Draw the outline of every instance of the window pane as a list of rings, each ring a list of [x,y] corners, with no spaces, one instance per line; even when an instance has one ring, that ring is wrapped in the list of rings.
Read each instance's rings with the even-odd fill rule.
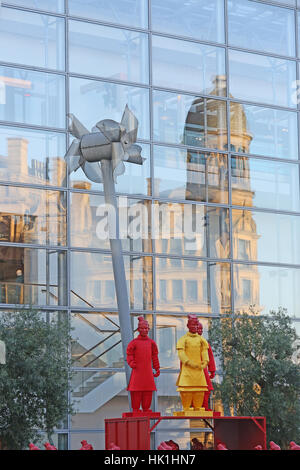
[[[66,138],[65,134],[55,133],[44,131],[35,131],[12,127],[0,126],[0,180],[5,181],[10,181],[44,185],[66,186],[66,165],[63,157],[66,149]]]
[[[146,160],[140,165],[125,162],[125,174],[118,176],[115,186],[116,192],[120,193],[142,195],[151,195],[150,162],[150,146],[147,144],[138,143],[142,148],[141,156]],[[70,179],[72,188],[89,190],[90,189],[103,192],[103,184],[93,182],[87,178],[82,169],[80,167],[77,171],[70,174]]]
[[[151,0],[152,12],[152,26],[155,31],[159,31],[181,36],[192,37],[201,40],[216,42],[224,42],[224,6],[223,1],[217,0],[211,0],[208,2],[205,0],[198,0],[195,2],[184,2],[181,0],[166,0],[162,3],[161,0]]]
[[[177,144],[182,144],[199,147],[225,149],[227,142],[227,134],[226,103],[223,101],[160,91],[153,91],[153,128],[154,138],[156,141]]]
[[[105,368],[109,367],[120,368],[124,368],[124,362],[119,323],[119,319],[117,314],[108,312],[86,313],[72,313],[72,329],[73,327],[72,335],[73,339],[72,348],[72,359],[74,367],[99,368]],[[134,332],[138,325],[137,317],[132,316]],[[103,382],[110,377],[110,373],[102,372]],[[100,386],[99,381],[94,387]],[[91,372],[90,374],[91,378],[95,372]]]
[[[293,96],[294,90],[292,86],[296,79],[296,72],[295,63],[292,61],[237,51],[229,51],[230,83],[230,93],[235,98],[289,107],[295,107]]]
[[[300,228],[300,217],[288,215],[263,212],[237,210],[233,210],[232,213],[234,231],[233,232],[234,258],[238,258],[246,260],[279,263],[300,264],[300,253],[298,236]],[[238,242],[240,238],[248,243],[247,248],[242,252],[237,250]]]
[[[39,14],[6,8],[2,7],[0,19],[0,42],[6,46],[0,48],[0,60],[4,62],[9,62],[48,68],[51,69],[64,70],[65,66],[65,60],[64,53],[65,49],[64,40],[64,19],[52,16]]]
[[[85,79],[70,78],[70,111],[90,130],[100,119],[113,119],[120,123],[126,103],[133,112],[139,121],[138,134],[138,138],[145,139],[149,139],[149,93],[147,89],[115,84],[111,83]]]
[[[232,204],[240,206],[253,206],[272,209],[292,211],[300,211],[299,176],[299,166],[295,164],[243,157],[231,156],[231,163],[232,193]]]
[[[105,204],[104,196],[86,193],[72,192],[71,195],[70,220],[70,228],[71,242],[72,246],[88,248],[110,249],[108,226],[109,217],[107,207]],[[145,201],[137,199],[130,199],[125,197],[118,199],[119,219],[119,226],[122,245],[125,251],[132,251],[151,252],[151,228],[150,224],[151,212],[151,201]]]
[[[71,252],[71,305],[85,307],[117,308],[115,289],[111,255],[109,254],[82,252]],[[124,255],[124,260],[127,282],[127,286],[131,309],[152,309],[152,259],[148,257],[138,256],[130,257]]]
[[[0,246],[0,303],[9,304],[50,305],[66,305],[67,301],[66,296],[66,259],[65,252],[51,250],[24,248]]]
[[[235,103],[230,103],[231,143],[230,149],[233,151],[249,153],[287,159],[298,159],[297,124],[297,114],[292,111],[286,111],[243,104]]]
[[[300,281],[300,270],[296,269],[273,266],[245,265],[239,264],[234,264],[234,299],[236,312],[240,311],[251,312],[253,310],[262,314],[269,314],[271,310],[277,311],[281,307],[287,309],[287,313],[292,317],[300,317],[299,289]],[[243,280],[248,280],[250,284],[250,299],[247,299],[247,292],[243,292]]]
[[[228,0],[229,42],[230,45],[250,49],[273,53],[280,55],[295,56],[295,26],[294,11],[290,9],[282,8],[262,3],[254,2],[250,0]]]
[[[39,9],[46,11],[50,11],[59,13],[63,13],[64,11],[64,0],[11,0],[6,2],[4,3],[6,3],[14,5],[26,7],[26,8]]]
[[[0,120],[60,128],[65,128],[65,79],[63,76],[8,67],[0,66]]]
[[[225,76],[225,49],[214,47],[191,42],[157,36],[153,36],[152,41],[153,53],[153,82],[154,86],[158,86],[215,95],[220,95],[219,83],[216,78]]]
[[[65,192],[52,191],[29,188],[24,188],[9,186],[0,186],[0,242],[28,243],[58,245],[66,245],[66,196]]]
[[[162,311],[172,311],[196,313],[223,313],[230,310],[230,271],[229,264],[223,263],[209,263],[196,260],[161,258],[156,258],[156,309]],[[186,285],[186,281],[197,280],[198,299],[192,299],[187,296]],[[174,282],[180,280],[183,284],[183,300],[177,300],[174,290]],[[159,284],[161,280],[166,280],[167,289],[167,300],[159,298]]]
[[[76,21],[69,21],[69,49],[70,71],[74,72],[87,74],[101,77],[133,82],[148,83],[149,79],[148,68],[148,35],[132,31]]]
[[[168,147],[154,146],[154,196],[171,199],[203,201],[202,202],[228,203],[228,179],[227,156],[223,154],[215,153],[209,153],[192,150],[179,149]]]
[[[213,207],[207,208],[201,205],[165,203],[156,203],[153,212],[153,234],[155,238],[155,248],[158,253],[177,255],[187,255],[229,258],[229,219],[227,210]],[[187,281],[188,285],[186,290],[190,289],[190,297],[194,291],[191,283],[192,281]]]
[[[147,28],[148,22],[148,4],[147,0],[111,0],[108,2],[105,0],[68,0],[69,14],[89,18],[106,22],[114,23],[138,27]]]

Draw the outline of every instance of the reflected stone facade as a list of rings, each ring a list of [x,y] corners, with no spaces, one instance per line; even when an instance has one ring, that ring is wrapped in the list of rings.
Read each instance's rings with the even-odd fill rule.
[[[176,341],[186,333],[187,313],[199,315],[206,339],[210,317],[243,312],[268,315],[280,307],[285,308],[300,332],[300,244],[299,107],[293,96],[300,51],[296,29],[300,23],[300,11],[295,1],[218,0],[190,2],[179,0],[115,0],[109,3],[98,0],[14,0],[0,5],[0,62],[0,310],[11,310],[27,304],[53,316],[58,311],[68,316],[73,327],[72,355],[74,372],[72,398],[76,410],[55,433],[54,441],[61,448],[79,449],[81,439],[87,439],[97,449],[104,449],[104,418],[117,417],[129,409],[109,240],[99,236],[99,227],[105,227],[103,186],[87,180],[81,168],[68,177],[64,157],[72,138],[67,131],[67,113],[74,113],[87,129],[105,117],[120,122],[126,102],[139,120],[138,142],[146,159],[142,166],[128,165],[116,185],[117,196],[127,230],[122,242],[133,329],[137,329],[137,317],[143,314],[149,323],[151,335],[158,345],[162,372],[157,381],[157,393],[151,409],[171,416],[181,405],[175,385],[179,368],[176,352]],[[154,448],[167,436],[189,450],[191,437],[198,437],[208,449],[211,445],[211,433],[184,429],[190,424],[182,422],[162,430],[158,426],[153,435]],[[212,407],[223,410],[212,398]],[[222,371],[218,368],[216,380],[220,380]]]

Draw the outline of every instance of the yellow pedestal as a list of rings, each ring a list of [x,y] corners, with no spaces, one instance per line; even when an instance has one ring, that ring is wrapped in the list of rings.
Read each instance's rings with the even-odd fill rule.
[[[196,411],[192,410],[184,411],[173,412],[173,416],[178,416],[197,417],[213,417],[213,411],[208,411],[204,409],[206,408],[201,408],[201,409]]]

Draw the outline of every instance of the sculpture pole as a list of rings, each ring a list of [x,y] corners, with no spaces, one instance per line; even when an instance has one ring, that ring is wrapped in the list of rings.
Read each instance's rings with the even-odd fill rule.
[[[112,165],[111,160],[101,160],[101,167],[103,178],[103,185],[106,205],[113,207],[116,220],[115,224],[116,230],[115,238],[113,238],[114,234],[110,233],[109,236],[112,258],[113,269],[119,316],[120,329],[122,341],[122,346],[124,359],[126,358],[126,352],[129,342],[133,339],[133,335],[130,317],[130,311],[124,264],[121,241],[119,237],[119,222],[117,200],[115,193],[115,188],[112,171]],[[127,386],[129,382],[131,371],[126,360],[124,360]]]

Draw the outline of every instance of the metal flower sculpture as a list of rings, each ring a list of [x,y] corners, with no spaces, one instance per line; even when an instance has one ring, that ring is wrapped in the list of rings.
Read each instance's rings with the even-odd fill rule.
[[[89,132],[73,114],[69,114],[71,121],[69,128],[70,133],[75,137],[65,157],[68,167],[69,174],[81,167],[88,179],[97,183],[103,183],[105,203],[114,208],[116,218],[115,223],[117,234],[113,236],[109,226],[113,269],[118,307],[121,337],[124,357],[126,357],[127,346],[133,337],[125,272],[121,241],[119,237],[118,210],[114,184],[119,176],[125,172],[124,161],[142,165],[145,159],[141,157],[141,147],[135,143],[137,138],[138,120],[126,105],[122,118],[121,123],[108,119],[99,121]],[[129,365],[125,362],[126,381],[128,385],[130,377]],[[108,225],[112,224],[109,218]]]
[[[102,160],[111,160],[113,176],[115,183],[117,176],[122,175],[125,171],[124,161],[141,165],[145,159],[141,157],[141,147],[135,143],[137,138],[138,124],[138,120],[126,105],[121,122],[119,123],[113,120],[107,119],[99,121],[90,133],[72,113],[68,115],[71,119],[69,130],[71,134],[75,137],[65,157],[68,164],[68,172],[76,171],[80,166],[87,177],[94,182],[99,183],[103,183],[103,176],[100,164]]]

